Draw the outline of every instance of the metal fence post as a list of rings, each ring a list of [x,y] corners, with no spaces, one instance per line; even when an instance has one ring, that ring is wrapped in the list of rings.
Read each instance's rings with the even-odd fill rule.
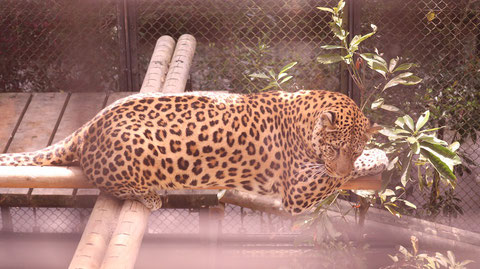
[[[120,52],[120,67],[121,69],[119,83],[119,91],[138,91],[140,86],[139,83],[138,60],[136,31],[137,33],[136,20],[136,1],[132,0],[117,0],[117,27]]]

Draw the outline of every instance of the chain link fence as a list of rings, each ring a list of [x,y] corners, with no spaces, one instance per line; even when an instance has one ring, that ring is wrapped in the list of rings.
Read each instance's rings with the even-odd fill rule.
[[[115,0],[92,1],[34,0],[30,1],[2,0],[0,6],[0,92],[18,91],[29,92],[62,91],[70,92],[79,91],[102,91],[119,89],[120,63],[120,41],[118,37],[117,10],[117,5]]]
[[[388,60],[401,55],[401,62],[410,62],[418,65],[413,72],[423,78],[423,82],[415,87],[398,86],[388,90],[386,103],[393,104],[412,115],[417,116],[425,110],[430,110],[433,126],[447,126],[439,132],[439,136],[449,143],[458,141],[462,144],[459,150],[464,166],[456,171],[458,178],[458,185],[453,193],[445,192],[447,188],[441,189],[440,198],[434,206],[440,209],[439,215],[434,220],[465,229],[480,232],[477,222],[480,212],[480,142],[477,138],[480,127],[480,2],[464,0],[460,1],[447,0],[397,1],[363,0],[357,5],[361,23],[357,27],[357,31],[364,33],[371,31],[370,24],[378,25],[378,33],[365,43],[371,51],[375,48],[384,53],[384,58]],[[419,207],[419,217],[429,217],[433,213],[428,210],[430,194],[420,190],[415,182],[409,190],[409,199]],[[454,205],[460,206],[462,214],[457,214],[456,218]],[[392,123],[397,115],[390,114]]]
[[[314,59],[321,53],[320,45],[336,43],[328,25],[330,18],[328,13],[317,10],[316,6],[335,6],[337,1],[289,0],[157,0],[113,0],[95,1],[35,0],[2,0],[0,7],[0,92],[13,91],[37,92],[50,91],[111,91],[138,90],[157,38],[163,35],[170,35],[176,38],[185,33],[193,34],[198,42],[189,85],[192,90],[224,90],[236,92],[249,92],[261,90],[268,82],[251,79],[250,74],[271,70],[277,72],[288,63],[298,61],[297,66],[287,72],[295,77],[283,87],[286,91],[304,88],[322,88],[332,90],[343,90],[344,80],[338,66],[317,64]],[[369,33],[371,23],[378,25],[378,33],[366,42],[368,48],[378,48],[387,60],[400,55],[405,62],[418,63],[415,73],[425,80],[419,87],[397,87],[388,93],[386,101],[397,105],[405,111],[420,112],[429,109],[436,124],[449,127],[442,134],[447,141],[459,140],[463,143],[460,152],[464,158],[465,168],[458,171],[459,181],[455,194],[464,213],[456,218],[442,220],[455,226],[479,232],[476,220],[480,213],[479,143],[477,137],[480,126],[480,1],[426,0],[415,1],[355,0],[355,33]],[[278,232],[287,231],[286,224],[265,215],[228,207],[226,222],[233,221],[224,231],[237,232],[247,227],[258,232],[270,230]],[[155,213],[149,229],[154,233],[170,232],[163,222],[171,221],[167,226],[182,227],[184,233],[197,233],[198,212],[187,210],[167,210],[162,213]],[[46,220],[58,226],[58,232],[77,231],[69,218],[87,213],[77,208],[58,212],[24,209],[11,209],[15,222],[21,223],[44,214],[61,214],[66,221],[59,223]],[[427,198],[412,194],[411,199],[418,205],[424,204]],[[19,232],[33,228],[19,226]]]
[[[319,52],[319,44],[326,42],[333,42],[328,25],[329,15],[317,12],[316,6],[320,4],[334,5],[335,1],[314,1],[268,0],[264,1],[250,0],[243,1],[223,0],[179,0],[161,1],[139,0],[137,10],[139,55],[142,78],[156,40],[162,35],[177,37],[185,33],[193,34],[198,42],[191,74],[191,88],[195,90],[223,90],[248,93],[261,90],[267,83],[263,81],[253,80],[249,75],[262,72],[266,74],[266,69],[278,73],[282,67],[294,61],[299,62],[292,74],[296,78],[294,82],[285,87],[286,91],[301,88],[323,88],[338,91],[339,80],[338,67],[332,66],[320,66],[315,60]]]

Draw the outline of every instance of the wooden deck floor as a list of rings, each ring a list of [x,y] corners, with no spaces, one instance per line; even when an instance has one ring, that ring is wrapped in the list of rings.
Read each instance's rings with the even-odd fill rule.
[[[61,140],[83,125],[104,107],[118,99],[133,94],[130,92],[119,92],[110,94],[102,93],[36,93],[32,94],[22,93],[0,93],[0,151],[5,152],[20,152],[38,150]],[[96,189],[10,189],[0,188],[0,205],[5,206],[63,206],[92,207],[99,190]]]

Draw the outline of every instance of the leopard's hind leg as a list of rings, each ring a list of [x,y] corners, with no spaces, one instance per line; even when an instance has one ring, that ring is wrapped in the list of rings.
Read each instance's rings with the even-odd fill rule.
[[[159,210],[162,206],[162,200],[160,195],[153,190],[149,190],[144,192],[142,191],[140,192],[136,190],[130,190],[123,192],[119,190],[115,191],[110,190],[103,187],[99,187],[102,191],[119,199],[124,200],[135,200],[141,203],[146,207],[152,211]]]
[[[146,207],[153,211],[160,209],[162,206],[162,200],[160,195],[154,191],[150,191],[146,194],[140,195],[135,195],[135,200],[139,201],[140,202]]]

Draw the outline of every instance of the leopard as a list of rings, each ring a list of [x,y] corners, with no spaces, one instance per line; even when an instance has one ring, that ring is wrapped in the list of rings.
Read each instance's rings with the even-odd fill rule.
[[[269,195],[281,198],[283,209],[293,215],[301,214],[341,188],[343,184],[356,175],[354,171],[355,162],[364,150],[366,144],[379,128],[369,121],[353,100],[342,93],[323,90],[302,90],[297,92],[277,91],[245,94],[209,92],[163,93],[138,93],[118,100],[100,111],[96,116],[66,138],[57,143],[38,151],[0,154],[0,166],[60,166],[79,165],[90,182],[103,192],[118,198],[138,200],[151,210],[157,210],[162,206],[158,190],[195,189],[235,189],[260,195]]]

